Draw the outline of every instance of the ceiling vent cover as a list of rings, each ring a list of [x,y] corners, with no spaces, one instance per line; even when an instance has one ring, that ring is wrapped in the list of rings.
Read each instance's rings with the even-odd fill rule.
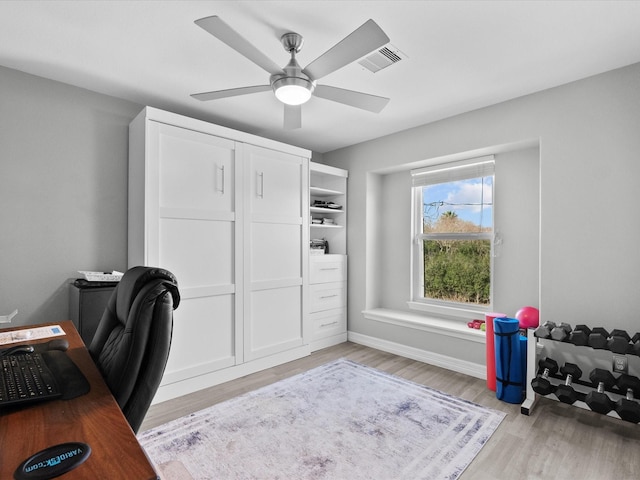
[[[389,44],[377,50],[368,56],[361,59],[358,63],[373,73],[375,73],[408,57],[394,46]]]

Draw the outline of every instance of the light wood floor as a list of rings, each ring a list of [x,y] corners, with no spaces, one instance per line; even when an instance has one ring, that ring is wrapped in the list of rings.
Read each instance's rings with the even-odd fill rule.
[[[494,392],[487,389],[485,381],[409,359],[351,343],[345,343],[313,353],[308,357],[279,366],[151,407],[140,430],[140,432],[179,417],[339,358],[346,358],[506,413],[508,414],[496,432],[460,478],[464,480],[525,479],[538,479],[625,480],[640,479],[640,426],[547,399],[540,399],[529,417],[521,414],[519,406],[497,401]]]

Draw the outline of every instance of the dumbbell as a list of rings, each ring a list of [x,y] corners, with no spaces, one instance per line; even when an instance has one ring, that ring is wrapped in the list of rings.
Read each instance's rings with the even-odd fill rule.
[[[583,346],[588,345],[589,337],[591,333],[590,328],[585,325],[576,325],[572,332],[570,333],[569,338],[569,342],[577,346]]]
[[[545,339],[550,337],[552,331],[556,326],[555,322],[550,321],[546,321],[541,325],[534,331],[534,337],[541,338]]]
[[[626,392],[626,397],[618,400],[615,406],[615,410],[622,419],[629,422],[636,423],[640,422],[640,404],[634,400],[635,396],[640,393],[640,380],[639,378],[624,374],[617,378],[617,385],[621,392]]]
[[[618,329],[614,329],[611,333],[607,341],[607,349],[615,353],[626,354],[630,347],[630,343],[631,339],[626,331]]]
[[[539,373],[531,382],[532,387],[535,392],[541,395],[548,395],[554,392],[554,388],[548,379],[549,375],[555,375],[558,371],[558,365],[556,361],[548,357],[543,359],[538,362],[539,370],[542,374]]]
[[[604,393],[606,389],[609,389],[615,385],[616,381],[615,377],[607,370],[596,368],[591,372],[589,377],[592,383],[597,389],[589,392],[586,396],[585,402],[591,410],[602,414],[606,414],[615,408],[612,400]]]
[[[565,378],[565,383],[556,387],[555,394],[558,399],[563,403],[572,404],[577,400],[577,393],[572,386],[573,379],[577,380],[582,376],[582,372],[578,365],[571,363],[565,363],[561,368],[561,372]]]
[[[569,336],[573,328],[569,324],[562,322],[551,330],[550,337],[554,340],[558,341],[562,341]]]
[[[607,341],[609,334],[607,330],[601,327],[595,327],[589,335],[589,346],[595,349],[605,349],[607,345]]]
[[[640,332],[638,332],[632,337],[631,341],[632,347],[631,345],[630,353],[640,356]]]

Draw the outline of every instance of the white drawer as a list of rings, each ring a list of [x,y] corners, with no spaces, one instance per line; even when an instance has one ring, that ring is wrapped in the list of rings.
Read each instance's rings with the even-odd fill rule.
[[[309,290],[309,296],[310,312],[316,312],[343,307],[346,306],[346,282],[340,282],[338,283],[327,283],[310,285]]]
[[[312,328],[312,341],[313,341],[347,332],[346,331],[347,326],[346,317],[346,308],[342,308],[338,309],[334,309],[321,312],[313,313],[310,316]]]
[[[335,282],[342,282],[346,281],[347,265],[347,259],[346,255],[319,255],[315,256],[310,256],[310,267],[309,275],[310,283],[313,284]]]

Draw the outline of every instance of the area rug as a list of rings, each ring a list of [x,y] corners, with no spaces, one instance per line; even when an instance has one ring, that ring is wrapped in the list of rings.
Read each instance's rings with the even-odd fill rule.
[[[137,437],[164,480],[251,479],[313,480],[324,479],[348,480],[371,479],[456,479],[471,462],[499,425],[505,414],[345,359],[341,359],[224,402],[142,433]]]

